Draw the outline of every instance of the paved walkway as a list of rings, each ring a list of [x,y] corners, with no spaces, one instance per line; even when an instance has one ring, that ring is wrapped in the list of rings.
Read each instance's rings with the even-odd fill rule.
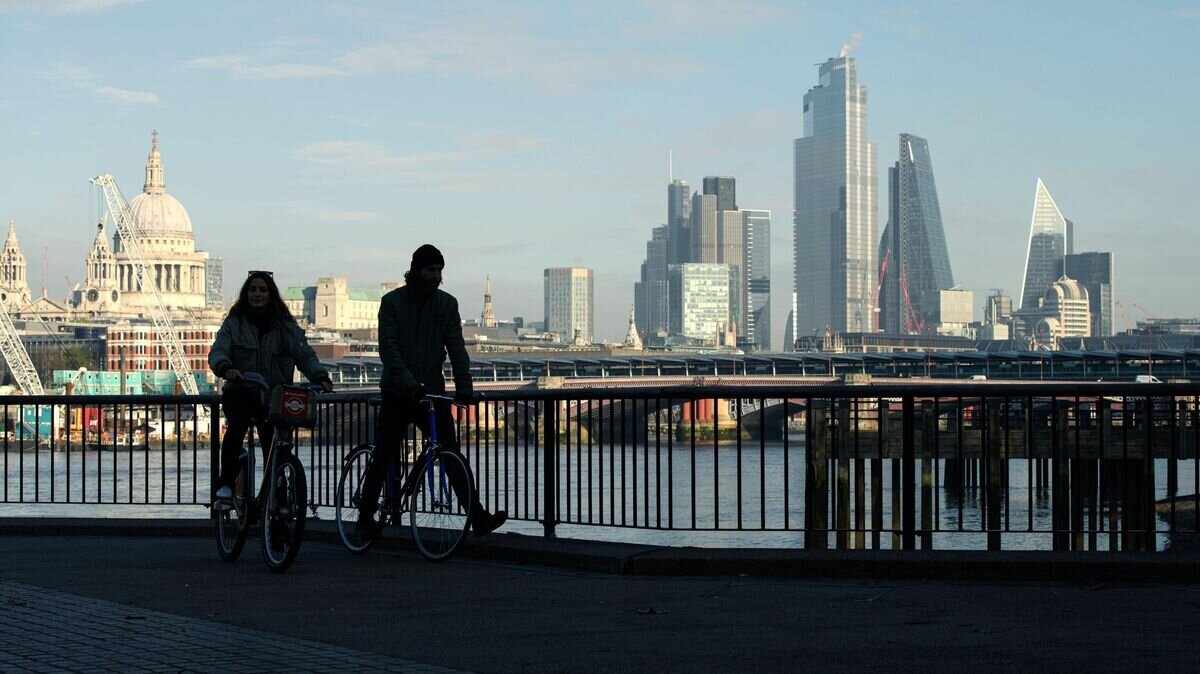
[[[112,671],[132,674],[139,672],[355,672],[373,670],[392,672],[436,674],[459,671],[287,636],[119,604],[13,582],[0,580],[0,672],[85,672]],[[286,632],[286,623],[275,627]]]
[[[287,661],[287,668],[327,669],[318,658],[333,656],[339,664],[380,656],[393,659],[375,669],[405,671],[421,662],[475,672],[745,671],[766,672],[877,670],[922,671],[946,668],[985,671],[1065,670],[1194,671],[1198,660],[1194,634],[1200,621],[1200,579],[1185,583],[899,580],[836,580],[748,575],[708,576],[627,575],[462,557],[445,564],[429,563],[410,551],[381,549],[359,557],[320,540],[307,541],[294,567],[282,576],[266,571],[253,540],[236,564],[219,561],[211,537],[0,536],[0,592],[25,592],[0,606],[0,625],[10,625],[9,616],[30,615],[39,622],[3,634],[8,650],[0,649],[0,672],[40,654],[47,666],[88,668],[146,662],[165,655],[171,669],[218,670],[208,649],[247,633],[260,644],[295,644],[313,655]],[[57,620],[44,619],[30,604],[62,600]],[[68,633],[103,628],[92,641],[72,641]],[[93,619],[92,627],[77,630],[67,620]],[[70,661],[57,644],[72,644]]]

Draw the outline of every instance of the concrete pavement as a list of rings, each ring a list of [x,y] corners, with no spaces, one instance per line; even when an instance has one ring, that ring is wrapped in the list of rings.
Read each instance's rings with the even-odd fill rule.
[[[947,667],[990,670],[1109,669],[1195,669],[1194,635],[1200,612],[1200,576],[1188,582],[1082,582],[838,579],[760,575],[635,575],[464,556],[445,564],[431,564],[408,550],[384,547],[359,558],[317,538],[306,543],[293,570],[281,576],[266,571],[253,540],[236,564],[219,561],[211,537],[15,536],[9,527],[0,539],[0,579],[26,587],[61,592],[84,601],[112,602],[113,622],[130,607],[197,622],[211,629],[241,628],[346,650],[354,657],[381,656],[398,659],[393,667],[426,665],[481,672],[671,671],[922,670]],[[4,624],[20,619],[18,608],[0,604]],[[111,644],[137,644],[132,631],[125,643],[118,633]],[[110,645],[96,644],[98,664]],[[16,630],[20,635],[40,629],[31,623]],[[603,559],[601,546],[592,549],[593,560]]]

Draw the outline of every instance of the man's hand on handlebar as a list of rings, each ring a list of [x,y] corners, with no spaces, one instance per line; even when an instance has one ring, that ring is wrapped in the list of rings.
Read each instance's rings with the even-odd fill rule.
[[[240,381],[244,380],[244,376],[242,372],[235,368],[230,368],[226,370],[224,378],[228,381]]]
[[[423,384],[419,384],[409,391],[410,399],[414,402],[418,403],[425,399],[427,392],[426,388]]]
[[[333,391],[334,387],[330,379],[322,379],[319,383],[324,393],[328,393]]]

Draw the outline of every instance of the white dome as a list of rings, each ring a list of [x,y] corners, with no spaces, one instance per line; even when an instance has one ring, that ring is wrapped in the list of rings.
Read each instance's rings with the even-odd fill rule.
[[[129,204],[130,214],[139,234],[146,236],[192,236],[192,227],[189,215],[180,202],[165,192],[143,192],[132,199]]]

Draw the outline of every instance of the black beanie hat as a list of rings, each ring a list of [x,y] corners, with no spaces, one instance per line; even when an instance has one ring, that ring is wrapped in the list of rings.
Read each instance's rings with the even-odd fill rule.
[[[445,266],[445,262],[442,253],[434,246],[430,244],[424,244],[414,251],[409,269],[419,270],[432,265],[438,265]]]

